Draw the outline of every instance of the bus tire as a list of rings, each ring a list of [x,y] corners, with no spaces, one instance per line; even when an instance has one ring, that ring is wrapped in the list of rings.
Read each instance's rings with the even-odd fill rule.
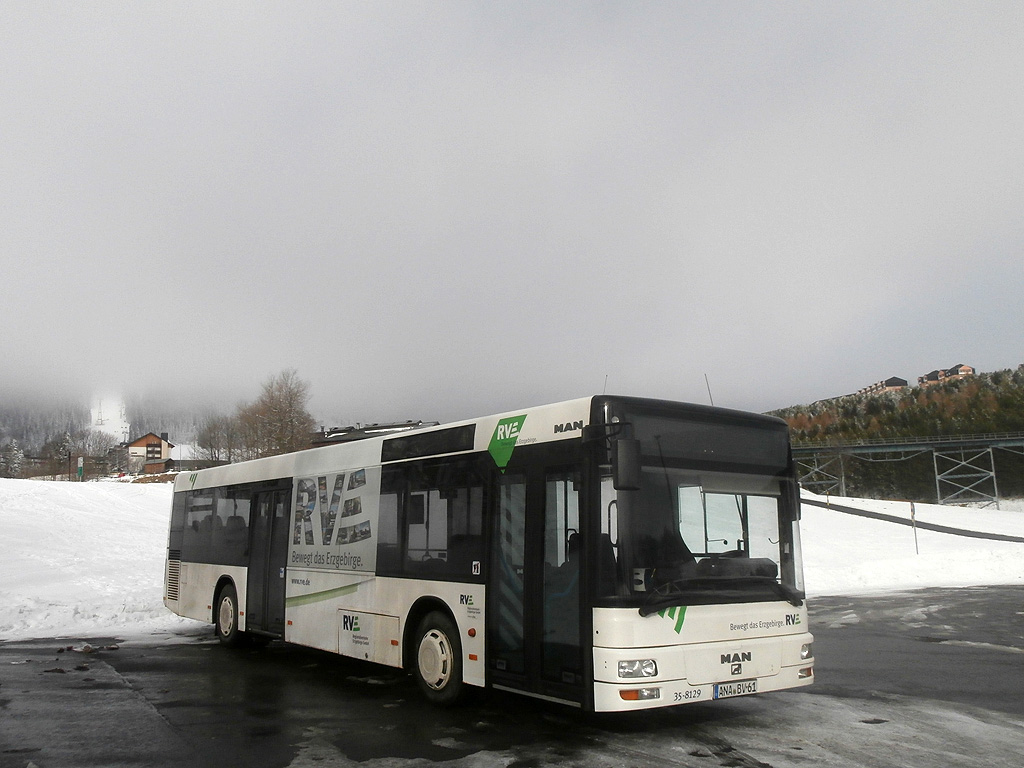
[[[243,637],[238,627],[238,601],[235,587],[230,583],[224,585],[218,592],[215,604],[214,619],[215,634],[222,644],[229,647],[234,647],[240,645]]]
[[[463,666],[461,642],[455,623],[442,611],[432,611],[426,615],[420,623],[416,636],[415,676],[418,686],[428,700],[435,705],[449,706],[463,699],[465,687],[462,671]]]

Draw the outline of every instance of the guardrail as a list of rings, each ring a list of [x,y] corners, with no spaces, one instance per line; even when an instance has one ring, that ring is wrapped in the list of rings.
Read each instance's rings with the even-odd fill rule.
[[[846,441],[821,441],[793,442],[793,451],[811,451],[824,449],[835,450],[847,448],[879,446],[920,445],[937,445],[953,443],[965,443],[1024,442],[1024,432],[1010,432],[1008,433],[996,433],[961,435],[947,435],[920,437],[913,436],[886,438],[875,438]]]

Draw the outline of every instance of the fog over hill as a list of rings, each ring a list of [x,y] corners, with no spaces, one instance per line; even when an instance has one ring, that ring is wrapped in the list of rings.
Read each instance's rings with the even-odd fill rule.
[[[98,398],[94,395],[42,397],[23,394],[14,396],[6,395],[0,401],[0,446],[6,445],[14,438],[28,455],[38,455],[46,443],[68,433],[75,436],[93,429],[109,432],[119,442],[123,442],[120,413],[105,410],[103,419],[108,424],[96,425]],[[167,433],[172,443],[191,442],[199,424],[206,414],[215,410],[214,406],[201,404],[184,398],[133,396],[121,400],[116,397],[103,396],[103,408],[108,409],[120,402],[124,404],[124,417],[127,424],[128,440],[148,433]]]

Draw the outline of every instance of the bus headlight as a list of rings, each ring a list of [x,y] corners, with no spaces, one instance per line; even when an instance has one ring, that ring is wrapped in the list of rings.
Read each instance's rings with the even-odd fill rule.
[[[813,643],[808,643],[801,646],[800,656],[801,660],[805,660],[813,658]]]
[[[658,672],[656,661],[652,659],[643,659],[641,660],[620,660],[618,663],[618,677],[623,678],[638,678],[653,677],[657,676]]]

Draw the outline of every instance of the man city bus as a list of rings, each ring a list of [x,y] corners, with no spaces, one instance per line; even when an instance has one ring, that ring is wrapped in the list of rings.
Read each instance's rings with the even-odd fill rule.
[[[224,644],[277,639],[408,670],[428,700],[449,705],[473,689],[492,687],[595,711],[624,711],[724,698],[807,685],[813,680],[813,655],[804,596],[799,529],[799,495],[785,422],[773,417],[683,403],[603,395],[311,449],[177,476],[168,546],[165,604],[177,614],[211,622]]]

